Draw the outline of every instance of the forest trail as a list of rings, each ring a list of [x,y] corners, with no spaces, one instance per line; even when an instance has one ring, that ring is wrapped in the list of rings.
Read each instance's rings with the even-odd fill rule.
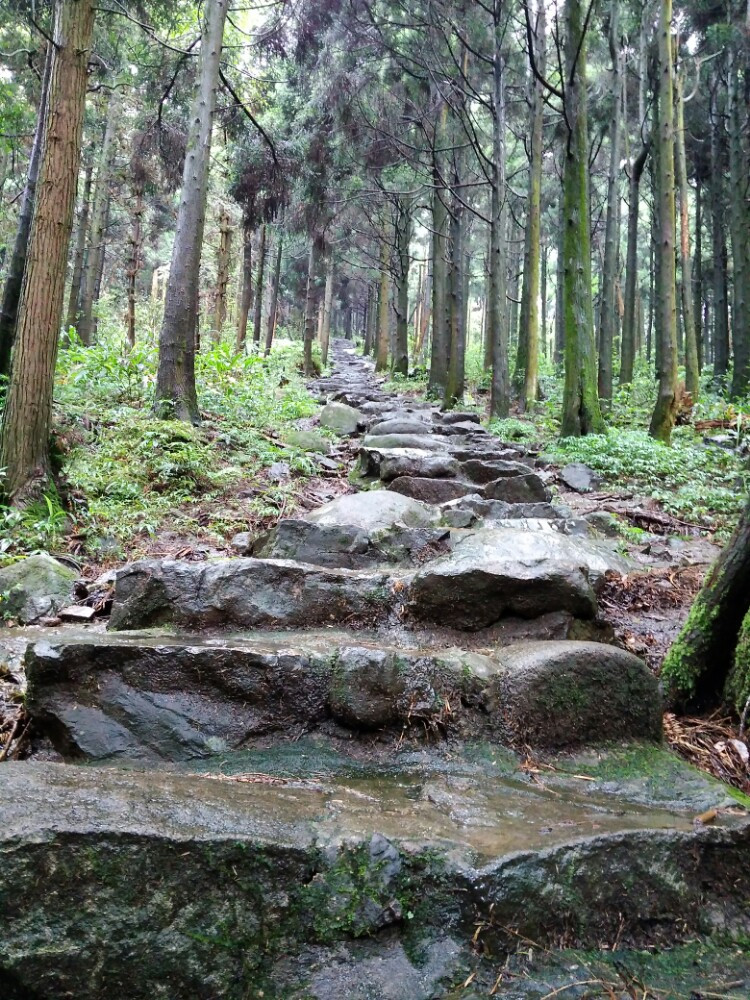
[[[503,443],[480,426],[477,416],[386,393],[369,362],[346,341],[335,341],[333,373],[310,386],[323,405],[320,423],[362,443],[352,492],[245,542],[245,555],[212,561],[144,560],[117,571],[109,629],[66,627],[9,631],[1,640],[25,664],[28,713],[47,742],[34,759],[0,767],[0,871],[7,930],[0,945],[0,967],[10,979],[9,997],[72,993],[80,998],[182,996],[418,1000],[489,995],[508,953],[529,940],[551,961],[559,945],[603,947],[674,943],[728,921],[744,927],[750,823],[726,788],[693,770],[662,747],[661,699],[656,679],[641,659],[612,643],[611,629],[597,617],[603,584],[627,573],[631,563],[615,545],[551,498],[542,458],[520,445]],[[562,966],[545,972],[537,993],[529,970],[515,974],[503,996],[540,997],[564,981]]]

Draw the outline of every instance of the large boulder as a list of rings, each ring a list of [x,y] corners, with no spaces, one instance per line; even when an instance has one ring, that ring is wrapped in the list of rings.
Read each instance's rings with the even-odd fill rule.
[[[471,482],[483,485],[502,478],[508,478],[533,474],[533,469],[528,465],[517,461],[501,460],[490,461],[474,459],[461,463],[460,470],[461,476]]]
[[[194,629],[274,627],[308,627],[345,621],[367,623],[381,619],[392,606],[391,581],[386,573],[321,568],[285,560],[238,558],[199,563],[170,560],[146,560],[126,566],[117,572],[113,607],[109,627],[114,630],[143,628],[167,624]]]
[[[614,646],[591,642],[526,642],[504,648],[497,655],[502,666],[497,695],[505,717],[520,745],[560,748],[588,743],[630,739],[660,740],[662,728],[662,701],[656,679],[641,660],[632,654]]]
[[[342,403],[336,402],[329,402],[323,408],[320,415],[320,425],[342,436],[350,436],[355,434],[364,426],[365,416],[361,411]]]
[[[391,481],[387,489],[427,504],[438,505],[463,496],[471,494],[476,490],[476,486],[454,479],[439,479],[410,476],[401,476]]]
[[[451,554],[430,563],[416,573],[409,588],[409,607],[416,618],[470,630],[486,627],[509,615],[533,618],[554,611],[567,611],[579,618],[592,618],[596,612],[595,588],[609,570],[626,570],[623,561],[605,544],[544,532],[530,532],[507,527],[500,529],[487,528],[469,534],[457,542]]]
[[[487,499],[500,500],[510,504],[548,502],[550,498],[550,493],[538,475],[532,473],[499,478],[485,485],[484,494]]]
[[[324,526],[354,525],[370,532],[386,529],[398,524],[408,527],[428,527],[436,522],[436,514],[425,505],[408,497],[381,490],[371,490],[339,497],[306,515],[305,520]]]
[[[331,448],[330,441],[322,434],[317,431],[293,429],[286,432],[284,437],[285,443],[301,451],[317,454],[326,455],[330,454]]]
[[[36,554],[0,569],[0,619],[14,619],[24,624],[31,623],[45,616],[51,615],[70,602],[74,582],[77,576],[75,571],[46,554]]]
[[[476,914],[492,914],[481,939],[494,955],[513,949],[521,938],[553,946],[563,939],[586,947],[618,939],[644,946],[709,930],[713,920],[746,934],[748,922],[750,823],[720,814],[713,826],[693,827],[694,810],[644,807],[626,797],[587,797],[589,783],[579,781],[551,790],[526,783],[520,770],[511,779],[443,764],[443,773],[372,770],[359,777],[230,781],[178,773],[17,762],[0,767],[0,897],[3,907],[0,976],[6,1000],[114,1000],[216,1000],[243,1000],[258,996],[321,1000],[374,996],[398,1000],[420,1000],[445,995],[445,983],[462,983],[475,965]],[[346,957],[355,944],[367,965],[332,994],[328,970],[346,971]],[[434,954],[426,982],[425,962],[436,942],[454,964],[436,976]],[[381,967],[389,945],[401,943],[412,959]],[[715,806],[727,801],[719,788],[710,800]]]

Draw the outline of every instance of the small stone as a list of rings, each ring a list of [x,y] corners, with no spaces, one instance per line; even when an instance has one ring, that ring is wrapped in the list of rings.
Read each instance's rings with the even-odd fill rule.
[[[293,430],[286,432],[285,439],[287,444],[304,452],[319,453],[319,454],[328,455],[331,448],[330,443],[327,438],[323,435],[314,431]]]
[[[582,463],[571,463],[563,468],[559,473],[559,477],[562,482],[571,489],[577,492],[584,493],[589,492],[597,488],[601,483],[601,477],[593,470]]]
[[[94,609],[90,607],[81,605],[73,605],[60,610],[59,615],[60,619],[71,621],[89,621],[94,617],[95,613]]]
[[[442,518],[442,523],[449,527],[457,529],[467,529],[472,527],[478,520],[477,516],[472,511],[466,510],[454,509],[445,511]]]
[[[268,477],[271,482],[279,482],[290,477],[290,466],[285,462],[275,462],[268,468]]]
[[[229,544],[231,549],[241,555],[247,555],[252,551],[254,536],[249,532],[242,532],[237,534],[231,539]]]
[[[486,498],[503,501],[510,504],[547,502],[550,498],[549,492],[540,478],[536,473],[512,476],[507,478],[500,478],[486,485],[484,492]]]
[[[0,607],[0,613],[6,617],[16,619],[23,624],[31,623],[42,617],[49,617],[71,598],[74,582],[78,576],[77,572],[44,553],[23,559],[0,570],[0,593],[3,597]]]

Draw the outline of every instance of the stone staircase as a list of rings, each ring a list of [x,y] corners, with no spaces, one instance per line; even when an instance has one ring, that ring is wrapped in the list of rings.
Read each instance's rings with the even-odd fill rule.
[[[696,934],[750,930],[749,822],[727,788],[694,771],[661,747],[661,700],[657,682],[639,659],[616,646],[597,616],[597,592],[606,574],[628,571],[623,556],[552,499],[536,455],[488,435],[475,416],[385,394],[368,363],[345,342],[333,343],[334,373],[314,383],[324,425],[362,439],[354,492],[253,539],[250,556],[199,563],[149,559],[118,571],[109,628],[22,629],[0,636],[6,660],[22,659],[28,682],[27,709],[50,750],[0,767],[0,983],[7,998],[238,998],[421,1000],[489,995],[505,956],[525,941],[540,946],[662,945]]]

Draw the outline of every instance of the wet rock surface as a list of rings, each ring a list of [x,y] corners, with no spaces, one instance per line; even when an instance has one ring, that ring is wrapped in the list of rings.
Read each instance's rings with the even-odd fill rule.
[[[291,1000],[420,1000],[488,994],[498,975],[477,975],[478,950],[501,961],[526,938],[544,945],[663,945],[698,933],[750,931],[749,820],[726,790],[661,749],[660,694],[642,660],[612,645],[612,631],[597,620],[597,594],[605,576],[629,571],[605,525],[576,518],[554,499],[544,461],[521,445],[501,442],[482,427],[477,413],[441,413],[434,404],[389,395],[350,343],[333,342],[334,371],[311,384],[326,432],[304,429],[287,436],[293,447],[327,456],[333,434],[354,439],[336,450],[352,458],[353,492],[257,537],[246,533],[232,541],[239,558],[199,562],[148,560],[117,571],[109,633],[99,626],[12,630],[0,640],[1,662],[29,679],[26,700],[35,731],[64,763],[13,762],[0,765],[0,983],[8,1000],[111,999],[238,1000],[259,996]],[[712,825],[693,822],[708,811]]]

